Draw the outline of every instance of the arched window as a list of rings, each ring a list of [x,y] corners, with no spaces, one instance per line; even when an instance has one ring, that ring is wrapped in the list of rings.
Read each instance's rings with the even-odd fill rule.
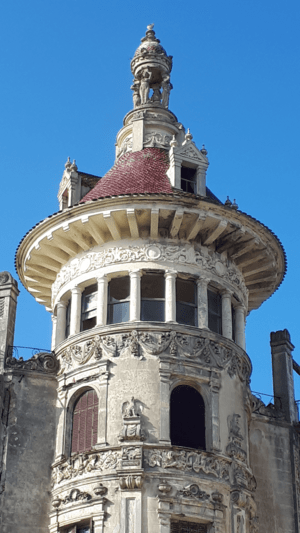
[[[72,438],[71,453],[80,453],[91,450],[92,446],[96,444],[97,440],[98,422],[98,397],[96,393],[93,389],[91,389],[84,392],[75,403],[73,413]]]
[[[199,392],[194,388],[186,385],[180,385],[172,391],[170,409],[170,433],[172,445],[188,447],[199,449],[205,449],[205,408],[203,399]]]

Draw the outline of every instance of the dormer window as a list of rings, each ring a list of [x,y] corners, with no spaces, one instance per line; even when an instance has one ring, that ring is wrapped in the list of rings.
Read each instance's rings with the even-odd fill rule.
[[[182,165],[181,168],[181,189],[185,192],[195,194],[197,194],[197,169]]]

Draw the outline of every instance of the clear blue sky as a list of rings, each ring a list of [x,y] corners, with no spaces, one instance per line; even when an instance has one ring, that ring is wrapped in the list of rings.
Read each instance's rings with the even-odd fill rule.
[[[170,108],[184,125],[190,128],[198,147],[205,143],[209,158],[208,185],[221,200],[236,198],[240,208],[272,229],[282,242],[287,252],[288,268],[286,279],[272,298],[247,318],[247,349],[254,366],[252,389],[272,394],[269,340],[270,331],[288,328],[296,348],[293,356],[300,362],[299,293],[299,114],[300,0],[291,0],[285,3],[274,0],[231,0],[146,2],[83,0],[12,0],[0,6],[1,42],[0,67],[1,74],[0,95],[1,119],[0,140],[1,162],[1,270],[9,270],[15,277],[14,256],[18,243],[29,229],[48,215],[58,210],[57,191],[67,157],[75,158],[80,170],[101,176],[113,165],[115,136],[122,125],[122,119],[132,107],[130,61],[149,23],[154,22],[157,36],[174,60]],[[20,286],[15,345],[50,347],[51,316]],[[296,396],[300,400],[300,377],[295,376]]]

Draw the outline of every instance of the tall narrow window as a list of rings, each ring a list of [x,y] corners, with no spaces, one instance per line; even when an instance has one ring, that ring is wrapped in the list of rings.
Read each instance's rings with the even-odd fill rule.
[[[97,318],[97,285],[95,284],[86,288],[82,295],[82,302],[81,323],[81,332],[93,328],[96,324]]]
[[[165,279],[163,273],[150,273],[148,274],[144,274],[141,279],[141,321],[165,321]]]
[[[196,286],[194,282],[187,280],[183,280],[177,277],[176,284],[176,321],[181,324],[185,324],[195,326],[197,325],[197,317],[196,294]]]
[[[92,449],[92,446],[96,444],[97,440],[98,422],[98,396],[94,390],[90,389],[82,394],[77,401],[74,407],[73,414],[72,437],[71,453],[81,453]]]
[[[188,447],[199,449],[205,449],[205,408],[203,399],[199,392],[192,387],[185,385],[180,385],[173,390],[171,395],[170,414],[170,433],[172,445]]]
[[[109,325],[110,324],[125,322],[129,321],[130,288],[130,280],[129,275],[125,277],[112,279],[109,283],[108,290],[108,317],[107,321]]]
[[[197,169],[184,166],[182,166],[181,169],[181,189],[185,192],[191,193],[193,194],[197,194],[197,185],[196,181],[197,173]]]
[[[208,326],[210,330],[219,334],[222,334],[222,308],[221,295],[214,291],[208,290]]]
[[[70,299],[67,305],[66,314],[66,329],[65,336],[67,339],[70,334],[70,319],[71,305],[71,301]]]

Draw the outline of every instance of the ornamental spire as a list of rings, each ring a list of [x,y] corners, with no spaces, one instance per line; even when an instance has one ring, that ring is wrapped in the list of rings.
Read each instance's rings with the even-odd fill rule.
[[[160,44],[160,40],[156,38],[153,28],[154,24],[147,25],[146,35],[141,40],[141,44],[137,49],[131,63],[131,70],[134,77],[133,83],[131,87],[133,91],[133,100],[134,108],[147,105],[161,107],[168,110],[170,92],[173,87],[170,81],[170,75],[172,68],[172,56],[168,56],[165,50]]]

